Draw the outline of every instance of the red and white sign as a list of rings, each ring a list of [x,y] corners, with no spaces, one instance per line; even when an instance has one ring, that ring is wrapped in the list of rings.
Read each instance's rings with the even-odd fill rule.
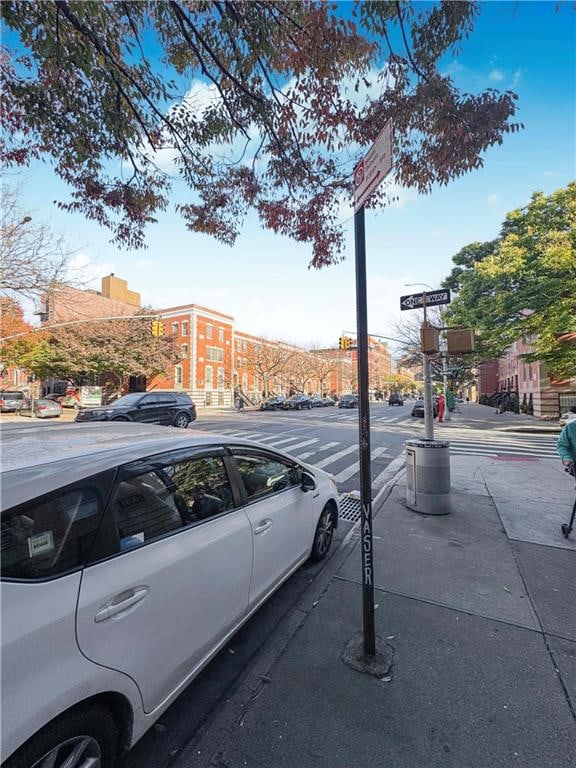
[[[354,170],[354,207],[355,213],[364,204],[370,195],[391,170],[392,166],[392,140],[393,134],[392,121],[389,119],[364,158],[357,165]]]

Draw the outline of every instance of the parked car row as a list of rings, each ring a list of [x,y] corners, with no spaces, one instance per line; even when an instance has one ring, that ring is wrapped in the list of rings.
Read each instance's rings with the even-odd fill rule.
[[[260,407],[261,410],[298,410],[311,409],[315,407],[327,407],[335,405],[335,401],[328,396],[296,394],[287,398],[280,395],[271,396],[262,403]]]
[[[306,560],[323,560],[329,551],[340,508],[335,477],[270,447],[231,437],[148,425],[115,423],[53,424],[43,429],[41,451],[36,429],[7,423],[4,430],[5,455],[0,476],[3,500],[1,524],[2,558],[2,753],[5,768],[74,768],[118,765],[125,750],[133,746],[266,599]]]

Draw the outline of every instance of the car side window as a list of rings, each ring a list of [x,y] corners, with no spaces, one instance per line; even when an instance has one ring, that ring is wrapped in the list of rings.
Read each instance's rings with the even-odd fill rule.
[[[104,474],[55,493],[47,494],[32,501],[2,512],[1,531],[1,577],[29,580],[56,576],[82,566],[86,561],[94,540],[110,483],[110,475]]]
[[[243,483],[247,498],[253,500],[288,489],[299,484],[298,474],[293,464],[276,457],[260,454],[244,452],[234,452],[234,459]]]
[[[233,495],[222,458],[218,457],[202,457],[188,460],[150,466],[140,473],[129,471],[119,482],[112,510],[114,523],[117,528],[119,551],[141,546],[166,534],[221,514],[234,508]]]

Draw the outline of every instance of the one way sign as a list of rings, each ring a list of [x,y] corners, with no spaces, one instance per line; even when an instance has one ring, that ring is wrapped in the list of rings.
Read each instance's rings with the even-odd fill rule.
[[[451,299],[450,289],[445,289],[437,291],[413,294],[400,297],[400,306],[401,310],[409,310],[423,307],[423,296],[426,296],[426,307],[441,305],[450,303]]]

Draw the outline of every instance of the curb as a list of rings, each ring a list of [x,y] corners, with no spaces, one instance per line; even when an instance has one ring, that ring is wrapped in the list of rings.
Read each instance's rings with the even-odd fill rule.
[[[520,426],[500,427],[493,430],[499,432],[516,433],[543,434],[551,434],[553,435],[558,434],[562,431],[562,427],[550,427],[526,426],[518,425]]]

